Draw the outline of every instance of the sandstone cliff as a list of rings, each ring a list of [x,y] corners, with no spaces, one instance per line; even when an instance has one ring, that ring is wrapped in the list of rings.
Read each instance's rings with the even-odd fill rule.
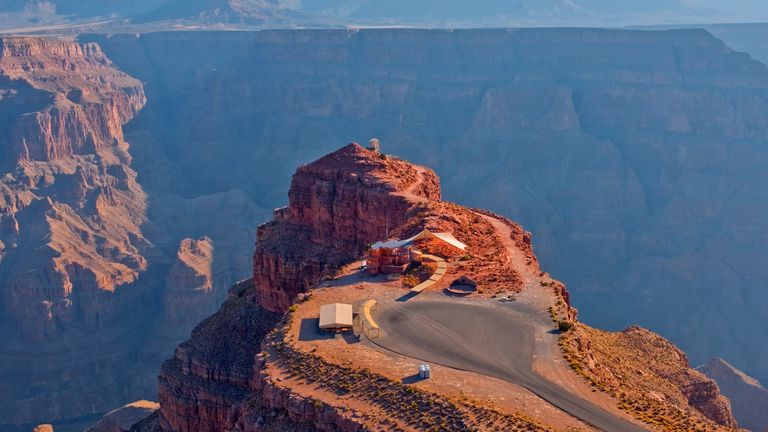
[[[151,200],[135,169],[132,151],[124,134],[124,125],[135,117],[147,102],[142,83],[116,68],[96,44],[49,38],[6,38],[0,39],[0,228],[0,391],[15,397],[0,398],[0,428],[13,424],[56,422],[106,412],[131,400],[156,397],[156,368],[198,321],[213,312],[223,299],[226,288],[251,272],[248,256],[214,255],[213,237],[229,250],[252,243],[253,234],[212,227],[212,220],[219,218],[255,220],[259,210],[236,191],[194,200],[160,196]],[[154,179],[146,170],[143,178]]]
[[[26,338],[39,339],[54,335],[73,324],[98,329],[101,319],[111,319],[108,302],[101,306],[91,303],[95,294],[134,282],[147,265],[141,249],[147,246],[139,225],[145,220],[146,196],[136,180],[122,132],[122,125],[132,118],[145,102],[142,86],[138,81],[114,69],[97,45],[38,39],[3,39],[0,66],[5,86],[3,102],[6,126],[4,140],[8,143],[2,161],[7,173],[3,179],[5,204],[1,217],[7,223],[1,239],[7,246],[0,270],[4,284],[10,286],[4,310]],[[84,314],[72,314],[73,308],[82,309]],[[73,300],[82,293],[81,303]]]
[[[361,256],[366,245],[384,238],[405,222],[409,211],[422,200],[440,200],[440,192],[438,178],[429,170],[417,168],[399,160],[377,154],[353,143],[314,162],[298,169],[291,182],[288,207],[275,210],[275,220],[259,227],[257,248],[254,257],[254,282],[260,292],[261,306],[267,310],[283,312],[292,304],[297,294],[320,282],[321,277],[331,275],[340,265]]]
[[[171,359],[165,362],[159,375],[162,430],[183,432],[273,430],[292,428],[302,430],[347,431],[368,430],[372,423],[393,430],[423,429],[432,421],[441,421],[442,430],[493,429],[505,423],[505,430],[550,430],[519,413],[511,416],[492,410],[469,416],[469,404],[396,384],[346,359],[342,367],[290,346],[288,333],[293,311],[283,314],[302,292],[309,291],[325,276],[358,258],[366,244],[391,233],[398,238],[427,228],[451,231],[467,244],[469,253],[483,258],[454,263],[461,272],[477,278],[473,263],[492,269],[494,279],[482,280],[484,287],[499,279],[507,292],[550,288],[524,286],[516,270],[502,271],[519,264],[529,273],[540,274],[529,236],[519,225],[480,210],[472,210],[441,201],[437,177],[429,170],[351,144],[298,169],[291,184],[288,206],[276,210],[273,221],[261,226],[254,261],[254,278],[234,286],[222,308],[194,330],[191,339],[179,346]],[[620,334],[610,334],[580,325],[563,340],[567,360],[588,362],[590,370],[600,370],[598,388],[615,397],[620,408],[638,395],[653,404],[643,417],[628,409],[637,420],[672,429],[687,425],[698,431],[718,431],[736,427],[728,404],[715,383],[689,367],[686,355],[665,339],[646,330],[634,327]],[[364,387],[350,405],[328,404],[301,392],[309,388],[347,395],[355,385]],[[562,284],[553,283],[559,308],[565,308],[567,319],[575,321],[575,312],[569,308],[567,292]],[[404,405],[420,407],[421,417],[410,417],[391,402],[404,400]],[[291,372],[286,378],[274,378],[275,361]],[[498,230],[483,215],[499,222],[510,239],[500,239]],[[365,415],[365,406],[383,410],[387,418]]]
[[[210,299],[213,295],[213,270],[214,244],[210,238],[205,237],[197,240],[188,238],[181,241],[175,262],[166,277],[166,289],[164,293],[164,317],[168,326],[178,329],[183,332],[199,323],[199,317],[210,315],[215,309],[215,303]]]
[[[716,381],[723,394],[730,399],[734,414],[740,427],[756,432],[768,431],[768,389],[764,388],[761,383],[740,371],[721,359],[714,359],[696,369]]]
[[[38,420],[55,420],[70,413],[87,414],[122,402],[119,389],[127,384],[115,382],[104,366],[117,367],[127,359],[111,359],[102,352],[96,354],[79,351],[102,343],[103,349],[116,342],[106,329],[128,321],[147,294],[132,288],[148,265],[146,253],[150,246],[141,228],[146,219],[146,194],[138,183],[121,127],[144,106],[146,99],[140,82],[115,68],[96,44],[84,44],[54,39],[8,38],[0,40],[0,131],[2,176],[0,216],[3,227],[0,237],[3,245],[0,273],[3,292],[0,298],[2,344],[0,374],[0,392],[20,396],[0,400],[0,423],[22,423]],[[124,340],[131,338],[130,331],[123,333]]]

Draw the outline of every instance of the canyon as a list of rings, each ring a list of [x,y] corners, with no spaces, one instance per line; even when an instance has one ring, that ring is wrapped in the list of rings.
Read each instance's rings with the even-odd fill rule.
[[[228,287],[250,270],[249,258],[214,254],[215,245],[248,248],[253,242],[254,234],[200,228],[196,221],[221,217],[251,221],[259,218],[256,206],[238,205],[234,212],[227,209],[241,199],[236,192],[214,196],[151,198],[133,167],[129,141],[125,139],[123,126],[147,104],[142,82],[116,69],[98,45],[62,39],[7,38],[0,40],[0,118],[3,148],[0,164],[3,169],[0,247],[1,313],[0,391],[9,396],[0,400],[0,428],[42,421],[74,421],[73,429],[91,417],[141,397],[156,397],[156,368],[197,322],[216,310]]]
[[[434,168],[442,179],[445,198],[512,216],[535,234],[539,259],[575,293],[584,321],[615,330],[635,322],[669,336],[698,364],[720,355],[760,379],[767,373],[758,360],[766,355],[756,317],[765,316],[766,305],[760,281],[766,279],[759,258],[766,230],[758,213],[763,177],[762,143],[768,133],[765,96],[768,77],[765,66],[701,30],[650,31],[526,29],[520,30],[447,30],[275,31],[235,34],[162,33],[138,36],[84,37],[101,44],[120,68],[146,82],[154,100],[128,128],[128,133],[195,122],[195,127],[156,136],[154,146],[170,150],[182,143],[189,152],[170,152],[187,179],[202,170],[205,179],[189,186],[203,190],[241,186],[261,208],[284,206],[280,190],[286,190],[293,167],[331,151],[334,143],[378,136],[386,151]],[[198,163],[198,154],[207,156],[205,165]],[[162,52],[168,61],[156,61]],[[227,169],[226,179],[216,174]]]
[[[160,415],[156,425],[163,430],[184,432],[230,430],[428,430],[551,430],[551,416],[541,416],[541,409],[508,411],[499,407],[491,409],[472,397],[472,384],[462,383],[456,391],[436,391],[425,382],[411,385],[388,365],[404,361],[397,351],[382,355],[367,338],[346,333],[343,337],[307,337],[306,314],[315,296],[371,296],[360,291],[388,293],[396,304],[416,302],[382,278],[370,280],[356,263],[345,270],[344,265],[356,262],[368,245],[391,232],[396,239],[424,229],[452,232],[468,245],[466,260],[452,261],[448,271],[477,277],[477,271],[506,268],[513,276],[504,286],[520,294],[519,301],[544,316],[543,332],[552,328],[548,313],[573,323],[582,333],[577,335],[580,354],[593,360],[584,376],[612,367],[611,379],[618,383],[615,393],[596,387],[623,402],[612,401],[638,421],[672,430],[723,431],[736,427],[728,400],[721,396],[715,382],[690,368],[686,356],[662,337],[635,327],[608,337],[630,338],[630,343],[611,344],[618,357],[602,356],[599,337],[587,335],[596,331],[577,322],[564,287],[541,271],[522,227],[500,216],[440,201],[439,181],[433,172],[388,155],[382,155],[353,143],[299,168],[292,177],[288,206],[275,211],[273,220],[259,227],[259,242],[254,255],[254,278],[233,287],[223,307],[193,330],[192,337],[178,347],[174,356],[163,364],[159,377]],[[619,427],[615,429],[589,424],[604,430],[642,430],[623,417],[603,417],[602,408],[585,402],[591,419]],[[455,354],[466,346],[458,340],[448,350]],[[557,369],[563,362],[542,359],[541,363]],[[651,404],[649,408],[622,408],[625,404]],[[637,373],[644,377],[636,383],[625,376]],[[651,397],[642,387],[653,379]],[[335,338],[342,347],[322,347]],[[633,358],[639,366],[630,366],[625,358]],[[557,336],[548,341],[557,349]],[[560,380],[559,392],[568,392]],[[329,287],[323,281],[339,281]],[[556,420],[576,423],[578,419]],[[476,298],[474,304],[486,304]]]
[[[14,397],[0,405],[0,424],[57,421],[106,412],[134,399],[155,398],[157,368],[196,323],[214,311],[224,298],[251,298],[281,275],[293,279],[293,287],[273,294],[263,311],[225,305],[226,312],[246,321],[231,330],[260,329],[242,344],[255,344],[281,319],[278,314],[305,285],[306,276],[330,263],[319,259],[303,268],[264,241],[252,258],[253,242],[283,229],[298,240],[317,239],[317,229],[295,231],[287,227],[306,222],[302,214],[280,213],[286,222],[257,231],[255,226],[283,205],[294,168],[333,150],[342,142],[380,137],[385,151],[431,167],[441,176],[444,198],[512,217],[532,232],[541,266],[566,283],[584,322],[615,331],[635,322],[667,336],[699,363],[718,355],[762,380],[768,375],[759,359],[768,355],[757,317],[765,316],[763,249],[767,231],[760,207],[764,176],[768,75],[766,67],[702,30],[643,31],[578,29],[476,30],[284,30],[253,32],[176,32],[133,35],[81,35],[77,42],[3,38],[1,112],[4,145],[2,299],[3,312],[0,381]],[[192,359],[210,347],[194,338],[181,346],[177,368],[198,368]],[[253,258],[271,270],[253,287],[227,288],[253,274]],[[249,378],[230,372],[229,359],[211,367],[241,390]],[[350,240],[333,262],[340,262],[359,250],[361,237]],[[319,202],[314,204],[329,224],[341,223]],[[231,325],[218,316],[195,330]],[[306,199],[307,192],[289,196],[289,205]],[[396,200],[379,203],[384,208],[399,208]],[[31,339],[39,342],[30,362]],[[91,395],[87,402],[72,396],[83,393]],[[342,223],[337,232],[355,232]]]

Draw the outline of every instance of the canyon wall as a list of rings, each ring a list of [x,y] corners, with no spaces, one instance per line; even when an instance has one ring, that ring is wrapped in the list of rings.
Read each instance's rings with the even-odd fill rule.
[[[92,414],[97,406],[106,408],[122,401],[121,392],[145,392],[142,382],[132,384],[112,368],[124,368],[128,374],[135,369],[134,352],[119,346],[138,337],[131,327],[139,323],[131,317],[145,307],[149,293],[134,286],[147,269],[151,245],[141,228],[146,220],[147,196],[137,180],[122,128],[147,102],[140,82],[113,67],[97,45],[50,39],[11,38],[0,40],[0,131],[2,181],[0,282],[2,286],[0,332],[0,391],[5,395],[0,402],[0,424],[52,420],[74,413],[78,415]]]
[[[445,197],[514,217],[534,233],[542,266],[567,283],[586,322],[615,330],[636,322],[670,337],[698,362],[719,354],[753,375],[765,378],[766,341],[758,322],[766,313],[764,247],[768,231],[763,214],[766,160],[768,70],[702,30],[644,31],[573,29],[475,30],[266,31],[257,33],[177,33],[83,38],[98,41],[121,68],[147,83],[150,103],[128,130],[139,170],[152,169],[149,145],[140,145],[140,136],[161,150],[188,192],[206,193],[239,188],[261,208],[283,207],[293,168],[331,150],[339,142],[380,137],[384,151],[433,167],[441,175]]]
[[[255,237],[255,228],[232,231],[210,223],[220,217],[254,223],[261,211],[235,189],[207,196],[150,196],[143,174],[138,173],[123,126],[137,116],[147,101],[142,82],[115,68],[97,44],[50,38],[0,38],[0,267],[0,392],[11,397],[0,398],[0,429],[51,421],[58,430],[82,430],[81,420],[140,398],[156,398],[156,370],[196,323],[217,309],[227,288],[250,273],[250,259],[232,250],[250,248]],[[224,253],[213,253],[220,244]]]

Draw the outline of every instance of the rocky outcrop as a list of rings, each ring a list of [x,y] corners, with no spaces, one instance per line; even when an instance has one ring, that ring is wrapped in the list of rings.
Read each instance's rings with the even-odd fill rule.
[[[566,333],[560,341],[567,359],[575,371],[582,375],[594,386],[616,397],[620,402],[619,407],[639,419],[649,415],[656,416],[665,427],[679,427],[704,418],[728,429],[735,429],[737,425],[728,399],[720,393],[717,383],[703,374],[690,367],[687,355],[665,338],[644,328],[633,325],[621,332],[611,333],[578,324],[575,329]]]
[[[389,237],[389,233],[404,223],[408,213],[421,200],[440,200],[439,180],[431,171],[416,167],[394,158],[380,155],[353,143],[310,164],[300,167],[292,178],[288,206],[275,210],[274,220],[259,227],[257,248],[254,254],[254,281],[260,293],[261,306],[270,311],[285,311],[299,293],[318,283],[322,277],[330,274],[341,264],[360,256],[367,244]]]
[[[339,409],[295,393],[287,386],[283,386],[271,380],[266,373],[261,372],[258,376],[255,389],[259,402],[261,411],[285,413],[286,421],[308,429],[331,432],[354,432],[366,430],[362,423],[353,419],[349,409]],[[266,417],[251,414],[245,415],[239,422],[243,430],[257,430],[266,423]]]
[[[768,431],[768,389],[764,388],[761,383],[721,359],[716,358],[696,369],[715,381],[716,381],[721,391],[730,400],[734,415],[740,427],[755,432]]]
[[[96,424],[84,432],[130,432],[134,426],[148,418],[159,409],[159,404],[150,401],[142,400],[127,404],[124,406],[108,413]]]
[[[251,279],[232,287],[228,299],[217,312],[194,329],[191,338],[179,346],[171,359],[164,363],[159,378],[159,400],[162,412],[161,425],[165,431],[219,431],[231,428],[241,409],[240,405],[249,397],[251,381],[254,375],[255,356],[261,351],[261,340],[274,327],[280,316],[259,307],[259,296]]]
[[[648,330],[636,326],[632,326],[622,332],[620,344],[630,349],[636,350],[639,358],[654,358],[653,362],[649,364],[651,371],[676,386],[686,399],[688,404],[700,412],[706,417],[723,426],[736,429],[737,424],[731,412],[730,401],[720,393],[717,383],[691,368],[686,354],[666,339]]]
[[[369,419],[354,409],[334,407],[293,389],[291,382],[312,386],[313,391],[347,394],[352,387],[361,393],[361,403],[398,410],[387,402],[413,396],[416,391],[401,384],[392,385],[387,378],[349,366],[334,365],[291,347],[285,332],[291,321],[291,313],[283,314],[298,293],[309,289],[321,276],[356,257],[373,235],[388,238],[388,229],[380,225],[393,220],[392,235],[401,239],[427,228],[454,233],[467,247],[468,252],[485,258],[453,262],[462,273],[482,281],[483,272],[472,266],[489,267],[506,291],[522,289],[519,273],[503,274],[503,266],[510,267],[511,254],[526,265],[536,265],[529,234],[511,220],[493,218],[493,213],[473,211],[454,204],[440,201],[437,177],[429,170],[351,144],[299,169],[292,181],[289,206],[275,210],[274,220],[259,228],[260,242],[254,255],[254,279],[235,285],[221,309],[195,329],[192,335],[163,366],[160,376],[161,427],[166,431],[194,432],[226,430],[252,431],[283,427],[305,430],[365,431]],[[703,424],[701,431],[736,427],[728,403],[712,380],[689,368],[686,355],[665,339],[635,326],[621,333],[606,333],[578,324],[567,336],[574,335],[575,354],[566,352],[568,361],[588,357],[583,370],[594,371],[595,385],[619,399],[622,406],[638,398],[649,405],[650,417],[637,417],[642,421],[678,421],[673,427],[694,422]],[[425,395],[415,406],[427,414],[431,405],[455,416],[460,428],[467,428],[461,407],[450,405],[443,397]],[[505,243],[486,216],[506,226],[513,245],[521,248],[519,257]],[[554,284],[558,299],[568,300],[564,286]],[[397,420],[407,425],[416,420],[404,415]],[[494,423],[483,417],[483,427]],[[575,322],[575,309],[567,315]],[[441,414],[430,414],[425,417],[441,418]],[[387,391],[404,392],[395,396]],[[484,289],[491,284],[483,280]]]
[[[177,254],[177,258],[166,278],[166,288],[164,294],[164,316],[169,326],[183,330],[192,327],[200,321],[201,317],[205,317],[214,311],[216,306],[213,290],[213,259],[214,245],[210,238],[205,237],[197,240],[188,238],[181,241]]]

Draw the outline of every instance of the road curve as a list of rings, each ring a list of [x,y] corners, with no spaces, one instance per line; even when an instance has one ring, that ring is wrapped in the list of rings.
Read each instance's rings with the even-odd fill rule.
[[[534,346],[534,330],[529,312],[524,308],[516,308],[514,304],[481,304],[445,299],[441,300],[424,300],[380,304],[374,318],[382,329],[381,337],[372,341],[379,346],[405,356],[494,377],[525,387],[549,403],[598,429],[613,432],[643,432],[644,429],[612,414],[534,373],[532,367],[532,358]]]

